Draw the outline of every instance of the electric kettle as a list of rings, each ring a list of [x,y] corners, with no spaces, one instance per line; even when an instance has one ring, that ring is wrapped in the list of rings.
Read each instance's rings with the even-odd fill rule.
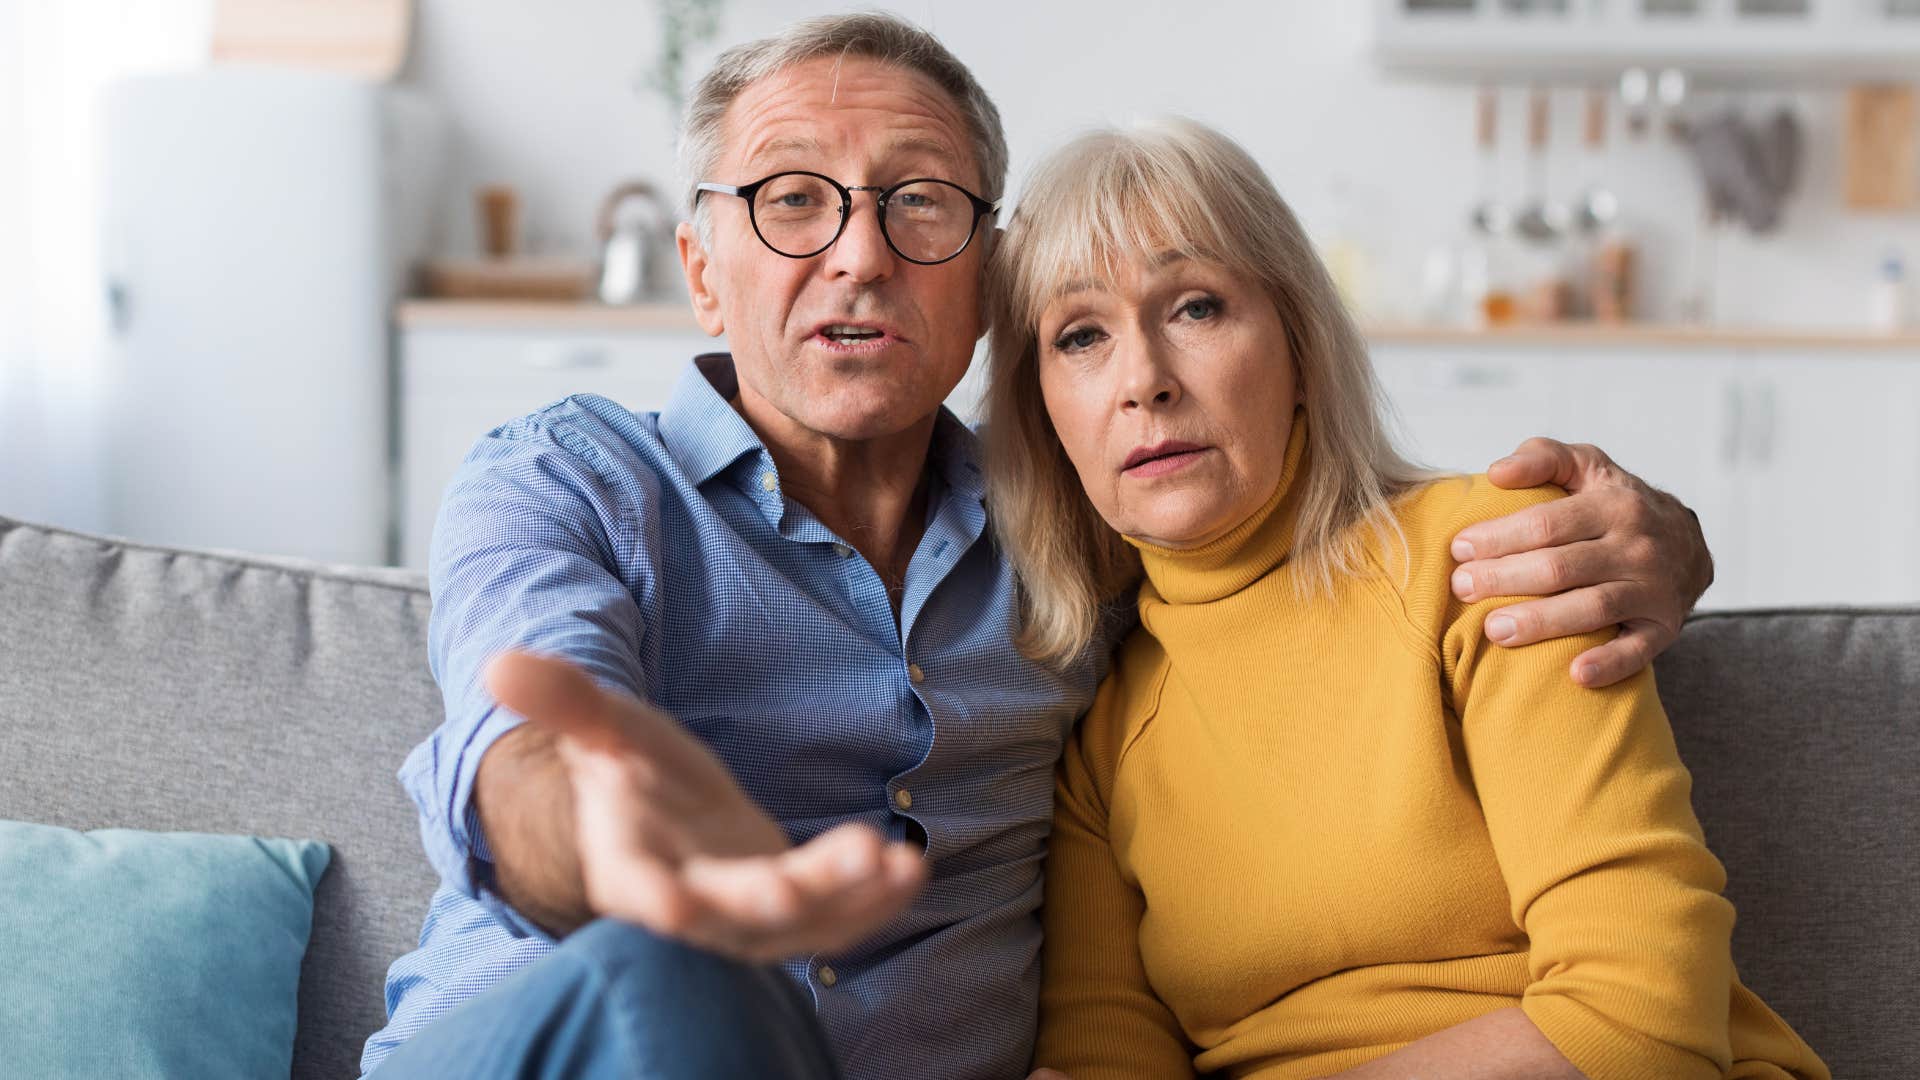
[[[597,293],[603,304],[618,305],[641,303],[658,293],[665,240],[670,234],[672,218],[666,202],[649,182],[634,180],[617,185],[604,199],[599,210],[597,230],[602,256]]]

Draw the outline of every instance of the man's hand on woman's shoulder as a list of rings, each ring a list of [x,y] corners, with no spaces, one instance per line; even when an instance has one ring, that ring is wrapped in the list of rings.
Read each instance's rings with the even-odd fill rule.
[[[1486,619],[1487,636],[1499,645],[1517,646],[1619,626],[1622,631],[1613,641],[1582,653],[1572,664],[1571,677],[1588,688],[1610,685],[1636,674],[1676,640],[1686,617],[1713,579],[1713,565],[1697,517],[1674,497],[1654,489],[1621,468],[1597,447],[1534,437],[1488,468],[1488,479],[1509,490],[1552,483],[1569,491],[1569,497],[1465,528],[1453,540],[1455,594],[1465,602],[1492,596],[1539,594],[1541,598],[1503,608]]]

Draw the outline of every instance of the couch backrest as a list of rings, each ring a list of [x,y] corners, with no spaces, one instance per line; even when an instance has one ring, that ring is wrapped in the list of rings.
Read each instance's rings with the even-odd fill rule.
[[[329,567],[299,561],[170,550],[39,528],[0,518],[0,817],[86,829],[108,827],[241,833],[325,840],[334,859],[318,890],[312,937],[300,987],[294,1080],[357,1076],[363,1040],[384,1023],[383,981],[387,964],[413,946],[436,878],[422,855],[415,816],[394,775],[406,752],[438,723],[442,704],[424,661],[429,600],[420,574]]]
[[[386,965],[413,945],[434,881],[419,847],[415,818],[393,775],[408,750],[438,722],[441,704],[424,662],[429,601],[420,575],[131,544],[0,520],[0,816],[85,829],[110,826],[267,834],[325,839],[336,858],[321,887],[301,994],[294,1080],[355,1075],[363,1039],[384,1022],[382,986]],[[1656,669],[1710,842],[1730,869],[1729,893],[1740,911],[1734,950],[1744,980],[1788,1019],[1844,1078],[1904,1078],[1920,1058],[1920,1028],[1911,1023],[1920,944],[1920,798],[1920,610],[1718,613],[1696,617]]]
[[[1734,954],[1743,980],[1799,1031],[1843,1080],[1911,1077],[1920,1058],[1920,1024],[1915,1024],[1920,965],[1920,727],[1920,609],[1708,613],[1690,620],[1679,643],[1655,663],[1660,691],[1695,783],[1693,799],[1710,844],[1729,870],[1728,894],[1738,909]]]

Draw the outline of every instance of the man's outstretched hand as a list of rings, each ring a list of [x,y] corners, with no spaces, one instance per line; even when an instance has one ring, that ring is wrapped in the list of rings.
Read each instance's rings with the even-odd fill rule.
[[[1510,647],[1617,626],[1622,630],[1612,641],[1582,653],[1572,664],[1572,678],[1585,687],[1609,686],[1638,672],[1676,640],[1688,613],[1713,579],[1713,562],[1696,517],[1674,497],[1650,487],[1595,447],[1535,437],[1487,469],[1490,481],[1506,489],[1553,483],[1569,491],[1570,496],[1463,529],[1453,541],[1455,595],[1468,603],[1489,596],[1538,595],[1542,598],[1495,610],[1485,621],[1488,639]]]
[[[553,735],[572,787],[578,857],[588,905],[596,915],[617,918],[718,953],[757,963],[839,950],[864,938],[905,907],[924,884],[927,873],[922,853],[912,845],[886,842],[872,827],[846,824],[796,847],[740,787],[725,766],[673,719],[627,695],[603,688],[578,667],[561,659],[516,650],[494,658],[484,675],[489,692],[505,707]]]

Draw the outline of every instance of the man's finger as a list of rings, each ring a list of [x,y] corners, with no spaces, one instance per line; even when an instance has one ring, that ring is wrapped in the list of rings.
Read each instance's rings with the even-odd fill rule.
[[[1612,641],[1584,652],[1571,664],[1571,673],[1576,682],[1588,688],[1599,688],[1612,685],[1635,675],[1647,667],[1653,657],[1663,651],[1677,636],[1673,631],[1651,620],[1637,620],[1627,624],[1620,635]]]
[[[925,880],[917,851],[905,857],[891,847],[880,855],[873,874],[820,888],[802,887],[779,857],[688,860],[682,876],[698,905],[698,913],[684,932],[686,939],[723,953],[750,960],[774,960],[843,949],[869,936],[910,902]]]
[[[1609,582],[1497,609],[1486,618],[1484,632],[1489,639],[1505,647],[1517,647],[1544,640],[1610,629],[1621,624],[1632,607],[1632,586]]]
[[[1599,583],[1627,579],[1630,569],[1619,565],[1616,546],[1600,540],[1589,540],[1464,564],[1456,568],[1451,579],[1452,592],[1462,601],[1473,602],[1495,597],[1546,596]]]
[[[1449,550],[1457,562],[1466,563],[1599,538],[1606,533],[1609,522],[1602,497],[1597,492],[1543,503],[1497,518],[1471,525],[1457,533]]]
[[[1501,488],[1518,489],[1553,483],[1564,485],[1578,467],[1573,448],[1557,440],[1536,436],[1525,441],[1511,454],[1492,463],[1487,470],[1488,479]]]

